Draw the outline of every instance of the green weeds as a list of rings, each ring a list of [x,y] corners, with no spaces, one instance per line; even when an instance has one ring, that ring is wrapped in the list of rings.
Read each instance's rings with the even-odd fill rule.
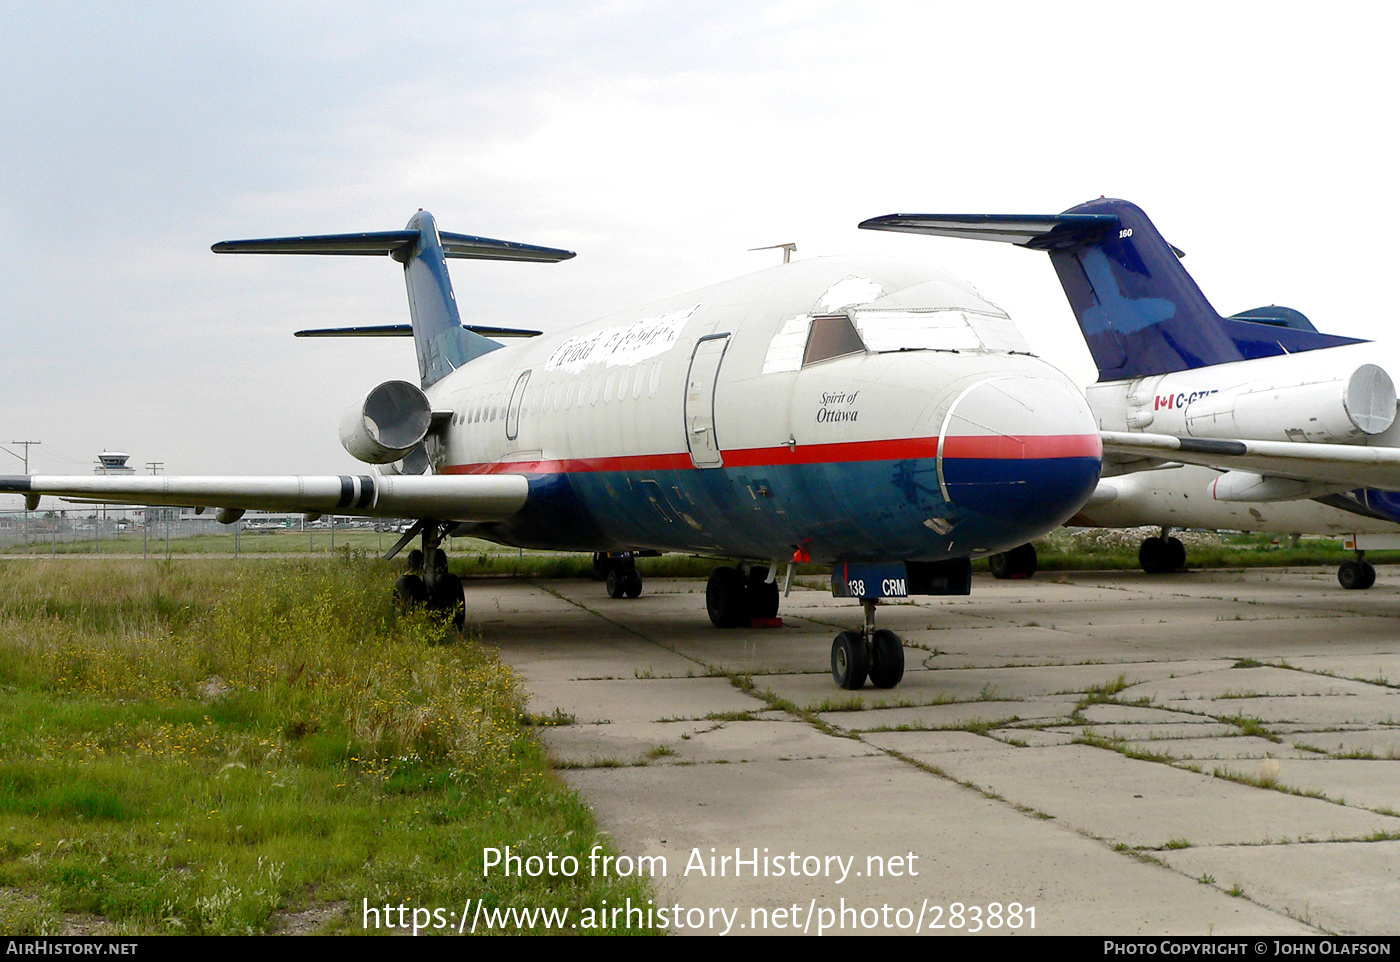
[[[429,614],[394,617],[388,566],[351,557],[305,562],[91,562],[57,565],[25,561],[0,565],[0,805],[0,929],[15,932],[239,934],[277,930],[288,913],[321,915],[323,931],[358,932],[361,904],[462,905],[468,897],[494,905],[595,906],[600,898],[648,898],[644,885],[607,879],[483,875],[482,849],[510,845],[513,853],[584,857],[600,840],[587,809],[554,775],[530,725],[572,723],[568,715],[529,716],[517,678],[485,648]]]

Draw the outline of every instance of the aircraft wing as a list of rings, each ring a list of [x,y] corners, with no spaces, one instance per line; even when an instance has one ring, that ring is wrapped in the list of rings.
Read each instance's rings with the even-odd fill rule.
[[[1184,438],[1166,435],[1114,432],[1101,432],[1105,457],[1146,459],[1145,463],[1178,462],[1286,478],[1385,490],[1400,490],[1400,448],[1346,444],[1220,439]]]
[[[528,497],[528,480],[522,475],[384,476],[371,475],[349,476],[60,476],[32,475],[0,477],[0,492],[23,493],[30,508],[37,507],[39,496],[48,495],[102,503],[279,511],[373,517],[432,518],[442,521],[484,522],[505,520],[520,511]]]

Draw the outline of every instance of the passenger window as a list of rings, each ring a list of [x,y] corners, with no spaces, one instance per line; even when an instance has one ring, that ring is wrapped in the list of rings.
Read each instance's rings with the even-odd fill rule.
[[[803,366],[829,359],[864,352],[866,348],[849,317],[844,314],[813,317],[803,360]]]

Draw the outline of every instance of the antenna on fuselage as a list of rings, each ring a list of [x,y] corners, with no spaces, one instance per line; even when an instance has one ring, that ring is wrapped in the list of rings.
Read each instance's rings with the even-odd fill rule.
[[[787,243],[769,245],[762,247],[751,248],[749,251],[757,251],[771,249],[779,249],[783,250],[783,263],[788,265],[792,253],[796,251],[796,246],[795,242],[789,242]]]

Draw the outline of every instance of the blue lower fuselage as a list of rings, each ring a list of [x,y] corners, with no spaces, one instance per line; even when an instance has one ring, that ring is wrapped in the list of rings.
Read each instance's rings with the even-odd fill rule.
[[[530,474],[531,495],[526,508],[511,521],[481,526],[481,533],[492,540],[532,548],[587,551],[644,548],[759,559],[783,558],[802,548],[816,560],[937,561],[1002,551],[1032,539],[1058,524],[1093,491],[1099,477],[1099,458],[1092,455],[1021,459],[918,457],[875,461],[729,466],[708,469],[657,467],[629,470],[566,471]]]

